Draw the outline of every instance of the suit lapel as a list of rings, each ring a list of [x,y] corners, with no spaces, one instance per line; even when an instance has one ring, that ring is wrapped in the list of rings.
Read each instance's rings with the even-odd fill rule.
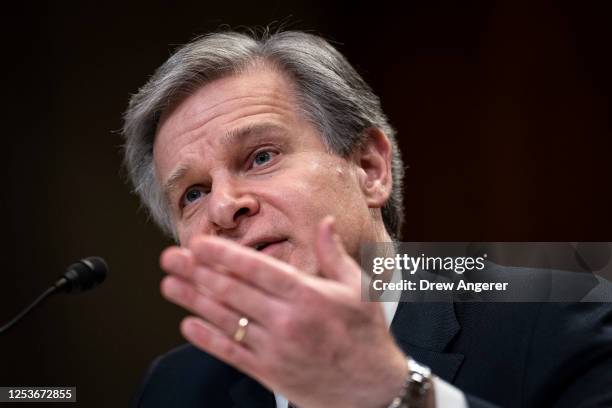
[[[430,367],[434,373],[448,382],[452,382],[464,358],[463,354],[447,352],[447,347],[460,330],[460,326],[457,320],[452,302],[400,302],[391,326],[391,331],[404,352],[416,360]]]
[[[229,393],[234,404],[233,407],[238,408],[274,408],[276,405],[274,394],[257,382],[246,375],[242,375],[230,388]]]

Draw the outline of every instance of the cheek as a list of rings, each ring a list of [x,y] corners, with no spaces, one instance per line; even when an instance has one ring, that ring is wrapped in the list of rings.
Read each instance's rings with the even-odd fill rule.
[[[204,232],[197,226],[191,223],[187,224],[179,225],[177,229],[177,233],[179,241],[180,246],[187,246],[192,238],[199,234]]]
[[[283,207],[283,211],[288,217],[296,233],[307,234],[312,242],[317,230],[318,222],[327,215],[335,216],[338,224],[353,226],[347,233],[355,232],[355,228],[362,224],[363,217],[370,215],[367,206],[360,191],[358,182],[354,173],[346,165],[311,163],[305,170],[292,176],[286,188],[277,190],[273,200]]]
[[[192,234],[188,231],[184,229],[179,227],[177,231],[177,233],[179,241],[179,245],[185,247],[183,246],[187,246],[190,241],[191,237],[192,239]]]
[[[359,182],[355,174],[350,168],[342,167],[337,167],[330,171],[327,180],[325,193],[328,198],[327,201],[331,207],[331,209],[337,217],[356,217],[361,216],[368,211],[366,202],[360,188]]]

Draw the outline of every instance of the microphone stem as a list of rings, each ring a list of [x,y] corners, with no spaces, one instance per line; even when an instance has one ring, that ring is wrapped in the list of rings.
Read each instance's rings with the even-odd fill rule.
[[[55,285],[50,287],[46,290],[27,307],[19,313],[19,314],[6,324],[0,328],[0,335],[7,331],[30,312],[33,309],[43,301],[49,296],[55,292],[59,288]]]

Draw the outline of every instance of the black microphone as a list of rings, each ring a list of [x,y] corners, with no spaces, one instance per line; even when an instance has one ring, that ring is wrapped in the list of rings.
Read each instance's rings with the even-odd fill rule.
[[[0,328],[0,335],[12,327],[45,299],[56,292],[77,293],[92,289],[104,281],[108,272],[108,267],[103,258],[94,256],[82,259],[68,267],[66,271],[54,284],[45,291],[33,302],[14,318],[9,322]]]

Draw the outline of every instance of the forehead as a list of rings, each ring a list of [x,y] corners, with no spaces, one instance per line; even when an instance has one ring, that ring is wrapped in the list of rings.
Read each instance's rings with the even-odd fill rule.
[[[220,122],[227,124],[242,115],[247,114],[254,115],[267,108],[274,113],[292,116],[296,113],[295,94],[292,82],[286,75],[267,67],[259,66],[250,69],[243,73],[222,77],[200,87],[194,92],[168,108],[163,112],[157,129],[156,142],[168,134],[182,134],[193,131],[204,125],[214,125]],[[250,108],[246,113],[243,108]]]
[[[204,85],[172,107],[164,111],[157,130],[154,146],[155,165],[158,172],[164,173],[183,149],[195,144],[207,144],[209,148],[217,148],[222,145],[226,135],[245,127],[251,127],[265,124],[290,129],[303,125],[303,119],[299,116],[292,83],[286,76],[273,69],[260,67],[250,69],[243,73],[221,78]]]

